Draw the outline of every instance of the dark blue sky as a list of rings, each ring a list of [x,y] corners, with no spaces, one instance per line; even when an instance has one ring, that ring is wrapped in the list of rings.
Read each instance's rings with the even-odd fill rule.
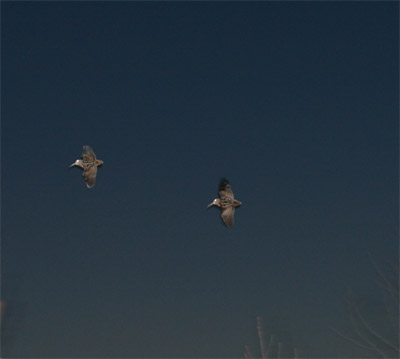
[[[267,332],[284,332],[306,357],[348,357],[362,355],[334,335],[329,326],[345,328],[348,323],[345,297],[349,287],[362,297],[378,299],[370,256],[379,261],[399,261],[398,229],[399,5],[395,2],[2,2],[1,6],[2,174],[2,296],[7,304],[2,356],[11,357],[133,358],[138,357],[242,357],[243,345],[257,346],[256,315],[264,317]],[[232,229],[224,228],[217,210],[205,208],[216,196],[220,177],[228,177],[236,197],[243,202]],[[99,170],[95,188],[87,190],[79,170],[67,167],[80,156],[83,144],[91,145],[104,164]]]

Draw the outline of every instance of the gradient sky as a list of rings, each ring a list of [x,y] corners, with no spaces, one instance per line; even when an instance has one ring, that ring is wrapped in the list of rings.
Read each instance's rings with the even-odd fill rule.
[[[8,303],[2,336],[3,356],[25,358],[243,357],[243,345],[257,346],[256,315],[263,316],[267,333],[279,332],[306,357],[337,358],[365,355],[333,334],[331,326],[345,330],[349,322],[345,295],[349,288],[362,298],[379,300],[370,256],[378,262],[399,261],[398,227],[399,7],[398,2],[1,2],[2,178],[2,299]],[[219,179],[224,176],[229,179],[236,197],[244,203],[236,212],[234,228],[223,227],[217,208],[205,209],[216,196]],[[95,188],[86,189],[80,169],[67,167],[80,157],[83,144],[91,145],[104,164],[99,170]]]

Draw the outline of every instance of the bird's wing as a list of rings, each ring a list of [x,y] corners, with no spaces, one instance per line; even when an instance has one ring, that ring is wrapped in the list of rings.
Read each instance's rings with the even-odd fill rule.
[[[226,179],[222,179],[220,183],[219,190],[219,194],[220,198],[224,198],[225,197],[229,198],[233,200],[234,196],[230,185],[228,181]]]
[[[228,228],[233,226],[234,222],[234,216],[235,208],[231,206],[230,207],[222,208],[221,209],[221,217],[225,224]]]
[[[90,146],[86,145],[83,146],[82,158],[85,162],[85,160],[89,161],[93,161],[93,163],[96,159],[96,156],[93,150]]]
[[[83,173],[83,176],[85,181],[88,188],[92,188],[95,184],[96,182],[97,170],[97,166],[95,165],[91,165],[93,166],[85,166]]]

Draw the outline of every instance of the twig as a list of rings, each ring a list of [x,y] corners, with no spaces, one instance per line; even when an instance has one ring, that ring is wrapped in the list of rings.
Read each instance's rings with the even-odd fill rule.
[[[268,347],[267,354],[266,358],[271,358],[272,356],[272,352],[274,345],[276,341],[276,337],[273,333],[270,338],[269,344]]]
[[[259,338],[260,343],[261,351],[262,358],[268,358],[265,348],[264,331],[263,332],[262,320],[260,316],[257,316],[257,326]]]
[[[278,352],[277,356],[278,358],[282,358],[283,344],[282,342],[278,342]]]
[[[249,347],[247,346],[245,346],[244,355],[245,359],[253,359],[254,357]]]
[[[369,347],[353,338],[344,334],[343,334],[337,330],[335,328],[331,327],[331,331],[332,329],[336,334],[349,341],[356,345],[365,349],[372,350],[376,350],[373,348]]]
[[[369,339],[364,335],[360,331],[356,322],[353,315],[352,314],[350,318],[353,325],[353,327],[356,333],[366,344],[370,346],[370,348],[374,350],[380,354],[385,358],[386,357],[384,352],[383,352]]]
[[[357,305],[355,307],[356,312],[367,330],[374,336],[380,340],[388,346],[393,349],[397,351],[399,351],[399,347],[397,347],[393,344],[391,343],[387,340],[381,335],[374,330],[365,319],[361,312],[360,311]]]

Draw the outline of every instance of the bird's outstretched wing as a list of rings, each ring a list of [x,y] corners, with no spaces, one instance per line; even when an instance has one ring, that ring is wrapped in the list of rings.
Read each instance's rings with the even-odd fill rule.
[[[227,179],[223,178],[222,178],[220,182],[219,191],[219,195],[221,199],[225,197],[225,198],[229,198],[233,200],[234,196],[230,185]]]
[[[88,188],[92,188],[95,184],[96,182],[97,170],[97,166],[94,164],[90,166],[85,165],[87,166],[84,167],[83,176],[85,181]]]
[[[88,145],[84,145],[83,148],[82,157],[83,161],[86,157],[86,159],[94,162],[96,160],[96,156],[92,148]]]
[[[228,228],[233,226],[234,222],[234,214],[235,210],[234,205],[234,196],[230,184],[226,178],[222,178],[220,182],[219,191],[220,203],[221,213],[221,217],[225,224]]]
[[[222,208],[221,209],[221,217],[225,224],[228,228],[233,226],[234,222],[234,216],[235,208],[232,206],[228,206],[230,207]]]
[[[82,156],[83,172],[83,176],[84,178],[88,188],[91,188],[95,185],[96,181],[97,169],[96,160],[96,156],[93,150],[90,146],[84,144],[83,149]]]

